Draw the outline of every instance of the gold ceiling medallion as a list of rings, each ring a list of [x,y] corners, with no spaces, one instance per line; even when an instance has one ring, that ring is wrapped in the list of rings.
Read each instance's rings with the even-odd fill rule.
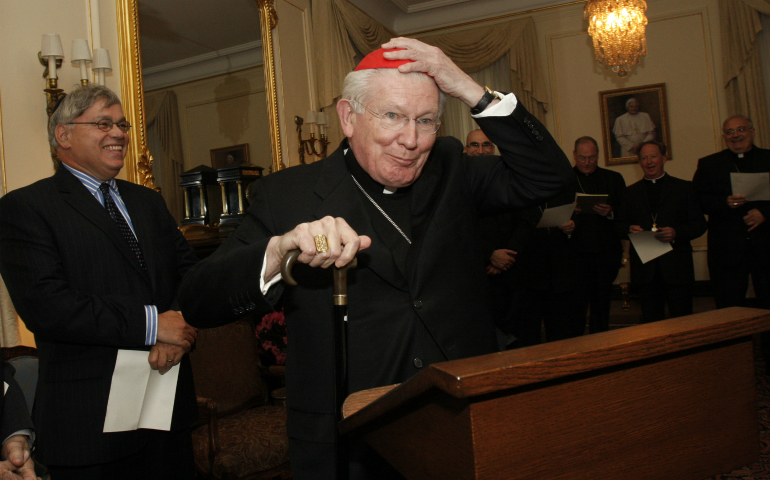
[[[638,63],[640,57],[647,55],[645,32],[645,27],[648,21],[645,15],[647,5],[644,0],[590,0],[584,10],[584,18],[589,20],[588,32],[592,39],[597,62],[608,66],[622,78],[626,77],[632,66]]]
[[[147,126],[145,121],[143,79],[139,36],[138,13],[138,0],[116,0],[120,64],[121,94],[122,105],[126,119],[132,124],[132,134],[129,138],[129,149],[125,161],[127,177],[129,181],[159,190],[154,183],[154,175],[152,169],[153,158],[147,145]],[[270,131],[273,156],[271,170],[276,171],[283,168],[280,137],[272,33],[273,28],[277,25],[277,15],[273,5],[273,0],[256,0],[261,10],[262,39],[263,43],[263,57]]]

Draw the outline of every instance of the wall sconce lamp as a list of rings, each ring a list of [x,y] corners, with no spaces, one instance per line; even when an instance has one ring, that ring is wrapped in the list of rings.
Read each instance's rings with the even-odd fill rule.
[[[307,111],[306,116],[307,122],[310,126],[310,139],[302,140],[302,126],[305,121],[302,117],[295,116],[295,123],[297,127],[299,147],[299,158],[300,164],[305,164],[305,154],[310,156],[315,155],[320,159],[326,158],[327,154],[327,147],[330,143],[327,139],[326,135],[327,117],[323,112]],[[321,138],[315,139],[315,126],[317,123],[320,137]],[[316,149],[316,141],[319,145],[319,150]]]
[[[46,111],[50,118],[57,104],[66,94],[62,89],[58,88],[57,68],[61,67],[64,56],[60,37],[56,34],[44,34],[41,50],[38,54],[39,61],[46,67],[42,75],[46,80]],[[97,81],[98,85],[104,85],[104,74],[112,70],[108,50],[101,48],[94,48],[92,57],[87,40],[75,38],[72,42],[72,65],[80,69],[80,84],[84,86],[89,84],[87,66],[92,63],[92,69],[97,75]]]

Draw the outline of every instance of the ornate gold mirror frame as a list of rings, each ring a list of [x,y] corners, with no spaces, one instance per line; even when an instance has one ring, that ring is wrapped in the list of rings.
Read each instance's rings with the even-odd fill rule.
[[[159,189],[154,183],[152,167],[152,157],[147,145],[147,127],[145,123],[143,77],[140,49],[137,0],[116,0],[120,62],[121,96],[124,114],[133,127],[130,139],[129,153],[126,157],[125,170],[129,181],[152,188]],[[260,8],[260,18],[262,33],[263,63],[272,151],[271,170],[276,171],[283,168],[280,136],[272,33],[277,24],[277,15],[273,4],[274,0],[256,0]]]

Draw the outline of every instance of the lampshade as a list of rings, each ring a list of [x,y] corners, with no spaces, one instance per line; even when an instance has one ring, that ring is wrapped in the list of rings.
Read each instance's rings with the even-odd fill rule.
[[[316,112],[314,111],[307,111],[306,116],[305,123],[311,125],[316,123],[317,121]]]
[[[71,60],[73,64],[83,61],[86,63],[91,63],[92,58],[87,40],[83,39],[73,39],[72,42],[72,51]]]
[[[96,48],[93,52],[93,57],[92,70],[101,70],[105,72],[110,72],[112,69],[108,50],[101,48]]]
[[[647,56],[646,46],[645,29],[648,22],[645,13],[648,4],[643,0],[590,0],[584,8],[584,18],[589,20],[588,34],[592,37],[596,60],[608,66],[621,77],[627,76],[631,66],[637,64],[641,56]]]
[[[58,34],[44,34],[43,37],[41,51],[41,57],[46,58],[50,57],[59,58],[64,58],[62,45]]]
[[[322,112],[318,112],[316,117],[316,121],[318,125],[323,125],[323,126],[327,125],[327,116]]]

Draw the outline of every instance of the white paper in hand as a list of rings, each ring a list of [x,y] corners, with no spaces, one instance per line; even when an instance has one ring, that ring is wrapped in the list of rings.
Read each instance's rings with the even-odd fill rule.
[[[641,232],[629,234],[629,239],[643,264],[661,256],[673,250],[672,246],[668,243],[662,242],[655,238],[655,232],[649,231],[643,231]]]
[[[179,370],[178,364],[171,368],[165,375],[161,375],[150,367],[148,360],[149,351],[119,350],[112,381],[103,431],[108,432],[128,431],[144,428],[169,431],[170,427]]]

